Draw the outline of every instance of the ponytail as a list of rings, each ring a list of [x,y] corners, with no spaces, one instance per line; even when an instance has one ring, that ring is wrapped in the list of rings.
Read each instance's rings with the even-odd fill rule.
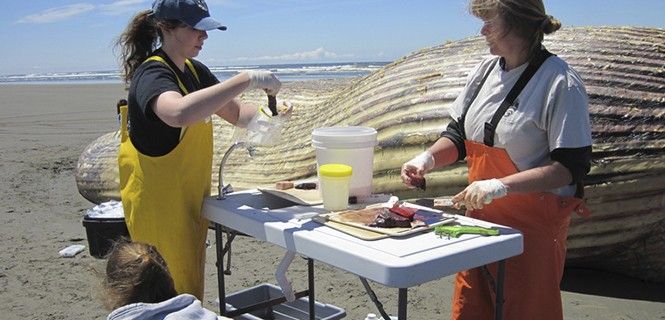
[[[124,31],[120,36],[116,42],[116,47],[120,47],[120,55],[123,74],[123,80],[128,85],[136,69],[155,49],[159,42],[160,35],[159,30],[156,24],[150,16],[151,10],[146,10],[140,12],[134,16]]]

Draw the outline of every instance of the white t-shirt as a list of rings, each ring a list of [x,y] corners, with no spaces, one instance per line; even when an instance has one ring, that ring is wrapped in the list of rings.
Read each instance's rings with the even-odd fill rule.
[[[494,138],[494,147],[505,149],[515,165],[521,171],[545,165],[551,161],[550,152],[558,148],[578,148],[592,145],[588,106],[588,99],[581,77],[561,59],[552,55],[541,66],[508,109],[497,126]],[[465,116],[464,130],[467,139],[482,143],[484,139],[484,123],[489,122],[528,64],[526,63],[509,71],[503,71],[496,58],[484,60],[472,71],[462,92],[453,103],[450,112],[453,119],[458,120],[488,69],[492,68],[489,75]],[[550,191],[560,195],[572,195],[576,191],[573,185]]]

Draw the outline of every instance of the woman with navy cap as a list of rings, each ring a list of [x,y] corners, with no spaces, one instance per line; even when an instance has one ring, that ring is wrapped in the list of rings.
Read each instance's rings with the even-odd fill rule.
[[[118,157],[121,194],[126,221],[132,240],[154,245],[163,255],[168,264],[178,293],[189,293],[202,300],[204,285],[205,242],[208,223],[201,215],[202,201],[210,192],[212,163],[213,129],[210,117],[215,114],[230,123],[242,127],[247,126],[257,113],[257,107],[241,104],[236,97],[245,90],[262,89],[272,96],[278,93],[281,83],[274,75],[266,71],[243,72],[221,83],[204,64],[193,59],[202,49],[209,30],[226,30],[225,26],[210,17],[206,3],[201,0],[155,0],[151,10],[141,11],[132,19],[119,40],[125,82],[129,84],[127,113],[124,117],[121,144]]]

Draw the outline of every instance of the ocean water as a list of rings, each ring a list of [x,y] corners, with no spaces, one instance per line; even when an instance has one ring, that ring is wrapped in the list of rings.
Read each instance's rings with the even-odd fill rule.
[[[242,71],[249,70],[269,70],[276,74],[282,82],[294,81],[361,77],[369,74],[388,64],[390,62],[344,62],[339,63],[292,64],[266,65],[226,66],[208,66],[218,79],[222,81],[231,77]],[[0,84],[42,84],[91,83],[121,83],[120,70],[104,70],[102,71],[65,72],[55,73],[0,75]]]

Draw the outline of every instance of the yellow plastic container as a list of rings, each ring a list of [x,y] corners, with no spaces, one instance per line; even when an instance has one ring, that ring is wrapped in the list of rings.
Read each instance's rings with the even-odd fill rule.
[[[319,166],[319,171],[320,187],[324,209],[331,211],[338,211],[347,209],[348,205],[349,189],[350,180],[352,175],[352,167],[344,164],[326,164]]]

